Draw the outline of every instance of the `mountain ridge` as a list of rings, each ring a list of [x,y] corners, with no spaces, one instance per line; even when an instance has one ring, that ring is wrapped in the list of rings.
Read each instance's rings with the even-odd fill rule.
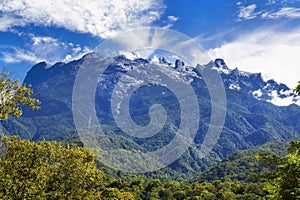
[[[210,70],[218,70],[224,82],[227,99],[227,113],[224,127],[220,137],[213,150],[207,158],[202,159],[198,157],[197,150],[200,146],[208,129],[211,117],[211,99],[204,80],[199,73],[179,60],[173,64],[169,63],[163,58],[158,59],[158,64],[152,60],[142,59],[142,58],[131,60],[123,56],[116,56],[108,66],[98,66],[106,68],[104,75],[97,84],[95,101],[96,105],[97,116],[108,136],[112,138],[121,146],[126,149],[138,149],[142,151],[151,151],[162,147],[172,141],[174,131],[178,129],[180,118],[178,112],[180,108],[173,93],[169,90],[159,85],[148,85],[138,90],[131,100],[131,114],[134,121],[140,125],[146,125],[149,121],[149,108],[156,103],[162,104],[166,109],[168,115],[167,124],[160,133],[148,140],[134,138],[129,136],[116,126],[111,110],[110,98],[112,94],[112,90],[124,74],[134,69],[140,69],[143,74],[147,75],[145,68],[151,65],[158,65],[163,68],[173,68],[175,72],[169,75],[181,80],[189,80],[198,100],[200,109],[200,118],[199,129],[194,140],[195,144],[178,160],[162,170],[170,174],[177,174],[177,178],[192,176],[202,171],[215,162],[238,150],[246,149],[272,141],[286,141],[292,138],[299,137],[300,129],[300,107],[295,104],[287,106],[277,106],[269,102],[268,93],[275,90],[279,92],[283,89],[289,90],[276,82],[265,82],[260,74],[253,74],[229,69],[223,59],[217,59],[209,64],[201,67]],[[28,72],[24,82],[32,85],[34,96],[42,101],[41,110],[33,112],[24,108],[24,115],[19,119],[11,118],[5,122],[1,122],[4,130],[11,134],[17,134],[24,138],[28,138],[35,141],[44,140],[63,140],[76,135],[76,131],[72,114],[72,94],[75,77],[83,62],[89,59],[105,59],[94,53],[85,55],[83,58],[66,63],[57,63],[50,67],[45,63],[40,63],[36,65]],[[259,88],[263,89],[267,84],[271,89],[265,88],[266,98],[259,100],[252,94]],[[239,86],[240,90],[231,86],[233,84]],[[135,79],[131,76],[130,83],[134,83]]]
[[[274,79],[264,80],[264,79],[261,73],[253,73],[249,72],[241,71],[237,68],[231,69],[227,66],[224,60],[220,58],[218,58],[210,62],[214,64],[212,69],[218,71],[222,77],[224,81],[224,85],[230,89],[235,90],[240,90],[242,87],[252,93],[253,96],[257,99],[266,101],[278,106],[286,106],[290,105],[294,103],[300,106],[300,98],[294,93],[292,89],[285,85],[286,84],[276,82]],[[50,66],[44,61],[42,61],[33,66],[28,72],[24,80],[24,84],[25,83],[29,82],[34,85],[38,83],[33,82],[33,77],[29,77],[31,73],[39,73],[41,74],[40,78],[46,76],[43,73],[51,74],[51,71],[55,71],[55,69],[60,67],[66,65],[66,63],[62,62],[58,62]],[[174,64],[168,62],[165,57],[159,57],[155,63],[169,66],[174,69],[178,71],[191,71],[195,69],[190,66],[185,65],[184,61],[177,59]],[[116,57],[120,60],[126,60],[146,62],[151,62],[151,59],[146,59],[140,58],[130,59],[125,56],[121,55]],[[74,60],[68,63],[67,64],[79,62],[79,63],[87,57],[95,57],[95,51],[90,53],[86,54],[81,58],[77,60]],[[251,89],[249,89],[249,82],[256,83],[251,85]],[[77,70],[79,69],[74,69],[74,74]],[[204,66],[208,66],[208,64]]]

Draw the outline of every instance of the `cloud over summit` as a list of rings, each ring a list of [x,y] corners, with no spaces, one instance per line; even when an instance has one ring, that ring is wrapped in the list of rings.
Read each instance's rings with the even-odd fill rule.
[[[33,24],[37,26],[47,26],[62,27],[68,30],[85,33],[91,33],[92,35],[104,38],[108,37],[118,32],[143,26],[148,26],[154,21],[158,20],[164,8],[163,2],[160,0],[129,0],[125,1],[121,0],[103,0],[99,1],[91,0],[82,1],[62,0],[49,0],[45,1],[25,0],[5,0],[0,5],[0,31],[6,31],[17,26],[24,26],[28,24]]]

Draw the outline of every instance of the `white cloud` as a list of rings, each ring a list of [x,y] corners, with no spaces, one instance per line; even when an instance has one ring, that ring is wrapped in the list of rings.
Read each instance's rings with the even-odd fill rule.
[[[46,59],[48,62],[52,63],[57,61],[61,61],[64,56],[65,56],[67,50],[68,51],[72,47],[67,44],[66,44],[63,42],[61,42],[54,38],[50,37],[40,37],[32,36],[32,41],[33,41],[32,45],[29,46],[29,50],[34,53],[37,57]]]
[[[51,37],[46,36],[44,37],[37,37],[33,36],[32,38],[33,42],[33,45],[40,45],[42,43],[52,43],[57,45],[57,41],[58,43],[57,39],[55,39]]]
[[[27,62],[36,63],[41,61],[45,61],[50,64],[53,64],[58,61],[68,62],[72,60],[77,59],[87,53],[91,51],[88,47],[81,47],[80,45],[71,43],[66,43],[62,42],[57,39],[51,37],[45,36],[42,37],[38,36],[31,35],[31,40],[32,42],[28,44],[28,49],[23,49],[16,47],[1,47],[2,51],[2,60],[6,63],[14,63]]]
[[[260,99],[260,98],[263,94],[261,90],[262,89],[258,89],[258,90],[252,92],[252,94],[255,98]]]
[[[276,0],[267,0],[267,5],[274,4],[276,3]]]
[[[69,53],[71,54],[67,54],[63,60],[62,61],[62,62],[66,62],[66,63],[71,61],[74,60],[81,58],[82,56],[90,52],[92,52],[92,50],[88,47],[84,47],[82,48],[79,46],[72,48],[72,52]]]
[[[12,51],[14,52],[4,52],[2,53],[3,57],[2,60],[6,63],[19,63],[23,61],[25,61],[35,63],[39,61],[38,57],[32,52],[23,49],[17,48],[12,48]]]
[[[16,18],[8,15],[2,15],[4,16],[0,16],[0,31],[7,31],[13,26],[18,26],[23,24]]]
[[[168,15],[168,20],[171,22],[176,22],[179,18],[172,15],[170,15],[169,17]]]
[[[298,96],[293,95],[293,94],[292,90],[288,90],[284,91],[283,90],[279,91],[279,95],[277,90],[272,90],[274,91],[270,91],[267,95],[271,98],[270,99],[266,101],[269,102],[275,105],[280,106],[287,106],[292,104],[296,104],[300,106],[300,97]],[[259,100],[262,100],[262,97],[263,93],[260,88],[259,90],[253,91],[252,94],[254,97],[255,98]],[[285,96],[280,96],[283,95]]]
[[[272,91],[270,94],[270,95],[272,99],[267,101],[275,105],[280,106],[286,106],[290,105],[294,103],[300,106],[300,97],[296,96],[298,97],[289,96],[284,98],[281,98],[277,93],[277,91]]]
[[[300,8],[290,7],[284,7],[280,9],[280,10],[272,12],[265,12],[261,15],[262,17],[263,18],[276,19],[284,17],[289,18],[300,18]]]
[[[251,4],[251,5],[244,7],[245,6],[240,7],[240,10],[238,16],[239,19],[252,19],[256,17],[258,13],[254,13],[255,10],[257,6],[256,4]]]
[[[179,17],[173,16],[174,15],[169,15],[167,18],[167,20],[163,21],[166,25],[160,28],[169,29],[173,26],[176,21],[178,21]]]
[[[37,25],[63,27],[72,31],[78,31],[84,33],[88,33],[105,38],[119,31],[136,28],[143,26],[147,26],[159,18],[165,6],[161,0],[146,0],[142,1],[138,0],[129,0],[125,1],[121,0],[103,0],[99,1],[93,0],[80,1],[60,0],[49,0],[45,1],[27,0],[4,0],[0,5],[0,11],[5,14],[0,19],[1,24],[0,26],[0,30],[4,31],[17,25],[23,25],[31,23]]]
[[[296,29],[290,32],[279,32],[271,29],[256,31],[246,34],[244,33],[239,37],[233,41],[224,44],[217,48],[209,50],[209,55],[213,58],[223,58],[230,68],[234,68],[237,67],[242,70],[252,72],[261,72],[266,78],[270,79],[272,78],[279,82],[287,84],[289,87],[294,88],[299,79],[300,69],[299,65],[300,39],[300,29]]]

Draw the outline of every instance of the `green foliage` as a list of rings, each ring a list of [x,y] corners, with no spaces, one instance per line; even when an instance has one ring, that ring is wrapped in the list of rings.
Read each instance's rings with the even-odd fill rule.
[[[130,199],[130,193],[118,191],[117,189],[112,192],[105,192],[105,187],[103,180],[104,176],[101,170],[97,169],[93,156],[86,148],[69,145],[64,146],[57,142],[48,142],[44,141],[36,143],[25,140],[21,140],[16,136],[11,137],[3,136],[3,143],[7,149],[5,154],[0,158],[0,199],[102,199],[102,195],[106,196],[117,195],[115,199]]]
[[[289,154],[284,157],[280,157],[275,155],[268,155],[270,156],[263,155],[259,155],[258,158],[269,165],[270,165],[276,169],[270,173],[265,173],[260,175],[266,182],[265,188],[269,193],[268,197],[271,199],[286,200],[293,200],[300,199],[300,142],[291,142],[289,150]]]
[[[251,177],[252,174],[256,174],[262,172],[266,172],[270,170],[269,166],[263,165],[259,160],[255,158],[255,155],[260,154],[264,154],[268,155],[273,154],[280,156],[283,156],[287,154],[286,152],[288,148],[288,143],[271,142],[273,143],[268,143],[261,146],[249,149],[236,152],[230,155],[221,161],[216,163],[201,173],[196,177],[196,180],[201,181],[206,181],[220,180],[224,181],[226,178],[233,179],[237,179],[243,181],[257,181]]]
[[[195,199],[208,199],[212,200],[225,199],[231,200],[238,199],[247,199],[252,200],[263,199],[265,193],[262,191],[263,185],[259,183],[250,183],[234,180],[227,179],[223,181],[218,180],[210,182],[205,181],[200,183],[201,182],[191,182],[163,181],[156,179],[151,179],[139,177],[127,180],[113,180],[107,187],[115,187],[122,191],[127,191],[134,195],[135,199],[145,200],[162,199],[170,200]]]
[[[267,174],[259,175],[267,182],[252,182],[250,180],[238,180],[225,177],[221,180],[199,181],[188,182],[187,180],[182,182],[172,181],[164,181],[157,179],[151,179],[144,176],[126,176],[122,179],[109,177],[104,176],[102,171],[96,167],[94,157],[86,148],[73,145],[42,141],[36,143],[25,140],[21,140],[15,136],[11,137],[4,136],[3,143],[6,149],[6,153],[0,158],[0,199],[83,199],[128,200],[138,199],[145,200],[163,199],[170,200],[180,200],[207,199],[211,200],[226,199],[231,200],[246,199],[250,200],[269,199],[299,199],[300,155],[300,142],[292,142],[289,150],[289,154],[284,157],[273,155],[264,155],[259,156],[262,160],[270,165],[270,169],[275,169],[275,171]],[[278,147],[278,143],[263,145],[262,149],[256,148],[251,151],[253,152],[242,151],[242,154],[251,154],[259,152],[270,152],[263,149]],[[239,162],[248,162],[249,160],[244,161],[238,157]],[[221,172],[225,175],[229,172]],[[228,170],[227,168],[218,170]]]
[[[300,81],[298,81],[298,84],[294,90],[294,92],[296,92],[299,96],[300,94]]]
[[[104,200],[134,200],[134,196],[130,193],[129,192],[121,191],[115,188],[106,188],[101,194],[101,199]]]
[[[18,80],[15,80],[11,78],[9,78],[8,73],[1,73],[0,71],[0,119],[7,119],[9,115],[14,115],[18,117],[22,115],[22,111],[21,106],[24,105],[29,107],[34,110],[37,110],[39,107],[36,105],[40,103],[37,99],[31,97],[32,93],[32,90],[24,84],[20,85]]]

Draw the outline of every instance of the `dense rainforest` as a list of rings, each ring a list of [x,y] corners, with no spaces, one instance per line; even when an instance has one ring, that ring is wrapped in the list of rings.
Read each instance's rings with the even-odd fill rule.
[[[115,174],[106,174],[98,168],[92,151],[74,144],[64,144],[54,141],[31,142],[27,140],[22,140],[15,136],[3,136],[2,153],[0,161],[0,199],[122,199],[126,200],[135,199],[209,199],[299,199],[300,195],[300,142],[291,142],[285,156],[278,156],[284,144],[269,144],[256,149],[239,152],[216,164],[202,173],[193,180],[176,181],[168,180],[151,179],[144,175],[127,174],[119,177]],[[271,154],[267,148],[273,145],[279,147],[277,153]],[[249,158],[249,151],[258,152],[256,156]],[[245,176],[239,176],[242,172]]]

